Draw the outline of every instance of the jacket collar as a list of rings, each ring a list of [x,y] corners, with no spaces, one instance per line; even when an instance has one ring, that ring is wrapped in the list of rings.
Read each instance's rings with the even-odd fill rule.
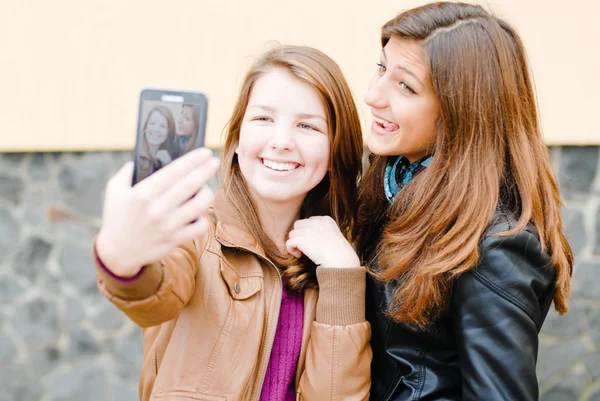
[[[216,193],[214,203],[214,210],[217,221],[215,235],[218,242],[224,246],[234,248],[241,248],[256,254],[261,257],[266,259],[265,253],[263,248],[253,236],[246,225],[244,220],[237,212],[229,198],[225,194],[222,189]]]

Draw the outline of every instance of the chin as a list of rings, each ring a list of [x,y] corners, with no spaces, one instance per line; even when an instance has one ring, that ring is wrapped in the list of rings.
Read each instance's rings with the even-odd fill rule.
[[[299,196],[296,192],[292,192],[285,190],[285,188],[278,187],[274,188],[270,187],[268,188],[254,188],[253,192],[265,201],[281,203],[296,200]]]
[[[400,154],[398,149],[391,146],[387,146],[379,141],[368,140],[367,143],[368,150],[372,153],[378,156],[387,156],[396,155]]]

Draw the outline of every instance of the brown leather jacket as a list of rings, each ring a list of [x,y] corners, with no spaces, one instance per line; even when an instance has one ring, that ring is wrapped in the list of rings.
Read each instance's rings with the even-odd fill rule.
[[[213,222],[207,235],[177,248],[172,254],[159,262],[145,267],[139,278],[132,283],[121,282],[97,265],[97,279],[100,290],[119,308],[144,329],[144,359],[139,388],[140,400],[179,401],[204,400],[217,401],[234,400],[253,401],[259,399],[276,330],[282,295],[282,283],[279,271],[266,257],[252,236],[240,226],[241,219],[237,219],[222,194],[218,192],[214,208],[208,212]],[[298,400],[368,400],[370,391],[371,329],[365,318],[365,268],[342,269],[318,267],[317,274],[320,290],[311,289],[304,291],[304,322],[302,346],[295,381]]]

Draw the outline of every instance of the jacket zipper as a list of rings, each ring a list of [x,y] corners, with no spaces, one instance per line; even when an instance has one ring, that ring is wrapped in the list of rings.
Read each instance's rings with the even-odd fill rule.
[[[261,400],[260,399],[268,365],[272,351],[273,346],[278,323],[280,310],[281,306],[281,301],[283,293],[283,284],[281,274],[276,266],[272,261],[267,258],[260,255],[245,247],[233,244],[228,241],[221,239],[224,242],[228,243],[231,247],[244,250],[258,257],[262,260],[268,263],[273,269],[276,273],[279,280],[280,286],[280,295],[279,306],[275,320],[275,329],[269,341],[268,355],[267,362],[261,370],[260,378],[261,377],[259,390],[255,401]]]
[[[267,260],[276,272],[279,280],[281,292],[280,294],[279,307],[277,311],[277,315],[275,319],[275,329],[269,341],[268,356],[267,361],[262,370],[260,377],[261,377],[259,391],[257,396],[256,401],[260,400],[264,383],[266,377],[266,373],[270,359],[278,324],[279,317],[281,306],[281,302],[283,290],[283,284],[281,274],[275,264],[269,260],[265,258],[262,259]]]

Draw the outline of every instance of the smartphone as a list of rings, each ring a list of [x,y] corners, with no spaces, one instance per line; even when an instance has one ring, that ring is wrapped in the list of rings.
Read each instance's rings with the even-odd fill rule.
[[[205,93],[201,92],[155,89],[145,89],[140,93],[136,143],[134,153],[134,170],[132,186],[168,164],[192,150],[204,146],[208,103],[208,99]]]

